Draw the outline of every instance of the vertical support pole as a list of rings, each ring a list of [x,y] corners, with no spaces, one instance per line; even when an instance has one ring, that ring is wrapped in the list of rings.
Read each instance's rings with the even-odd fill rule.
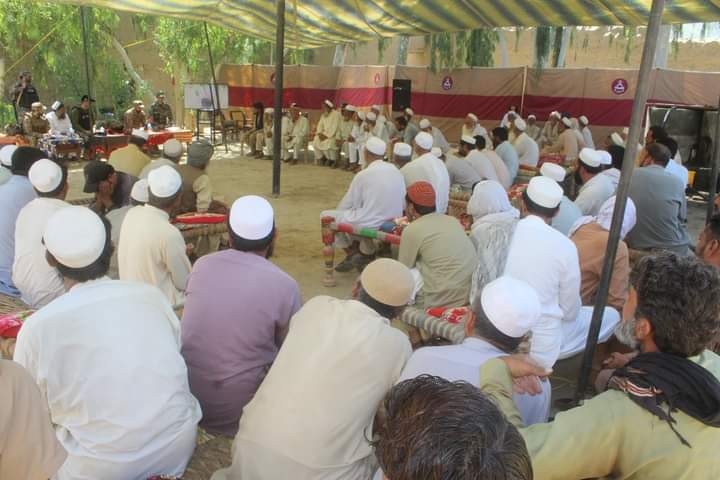
[[[279,196],[280,192],[281,158],[281,142],[283,87],[284,61],[284,41],[285,19],[285,0],[276,0],[277,12],[276,40],[275,45],[275,80],[274,111],[273,124],[274,122],[273,145],[273,166],[272,193],[274,197]]]
[[[336,286],[336,281],[334,275],[335,237],[335,232],[332,227],[332,225],[336,220],[332,217],[321,217],[321,236],[323,244],[323,251],[322,249],[325,269],[325,274],[323,278],[323,285],[327,287],[332,287]]]
[[[624,156],[620,181],[616,195],[616,199],[604,262],[603,268],[586,344],[575,396],[575,401],[580,402],[584,397],[591,371],[592,363],[607,299],[612,272],[620,239],[620,233],[626,205],[634,163],[637,151],[637,139],[641,132],[642,122],[650,86],[649,78],[652,70],[656,47],[660,29],[665,0],[653,0],[649,20],[637,82],[636,92],[634,100],[627,145]]]
[[[84,59],[85,72],[86,76],[87,95],[92,98],[91,83],[91,75],[90,71],[88,37],[86,15],[86,7],[80,6],[79,8],[81,27],[83,41]]]
[[[713,142],[713,152],[711,168],[709,195],[707,207],[706,221],[709,221],[714,211],[714,200],[717,193],[717,185],[720,166],[720,97],[718,103],[718,107],[716,119],[715,132]]]
[[[213,111],[211,123],[211,131],[214,131],[216,121],[216,117],[219,112],[222,123],[223,119],[222,114],[222,107],[220,101],[218,88],[215,73],[215,67],[210,44],[207,22],[204,22],[204,30],[208,52],[208,56],[213,84],[212,83],[214,94]],[[224,126],[221,125],[221,133],[226,152],[228,149]],[[214,134],[213,139],[214,141]]]

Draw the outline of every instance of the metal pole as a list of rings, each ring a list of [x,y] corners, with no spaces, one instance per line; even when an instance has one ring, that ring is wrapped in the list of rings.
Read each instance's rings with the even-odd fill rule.
[[[91,85],[91,79],[89,59],[88,40],[87,28],[86,21],[86,15],[85,11],[86,7],[80,5],[80,16],[82,35],[83,41],[84,57],[85,71],[86,75],[87,95],[92,98]]]
[[[222,107],[220,101],[218,88],[215,74],[214,61],[213,59],[209,37],[207,22],[204,22],[204,30],[208,52],[208,55],[213,84],[214,96],[211,130],[213,133],[215,125],[216,112],[219,112],[222,120]],[[227,145],[224,128],[221,127],[221,135],[227,152]],[[214,140],[214,134],[213,136],[213,142]],[[212,94],[211,99],[212,101]]]
[[[714,210],[714,200],[717,193],[717,185],[720,166],[720,99],[719,97],[715,129],[715,133],[713,141],[713,153],[710,178],[709,195],[707,207],[706,222],[710,220]]]
[[[277,10],[276,42],[275,45],[275,84],[274,107],[274,116],[273,121],[274,125],[273,144],[273,166],[272,193],[274,197],[279,196],[280,192],[281,156],[281,136],[282,114],[283,88],[284,58],[285,0],[276,0]]]
[[[624,156],[620,181],[616,195],[616,199],[601,278],[594,308],[576,391],[575,401],[580,402],[583,398],[589,381],[594,353],[598,338],[609,289],[609,285],[620,239],[620,233],[629,191],[630,183],[637,151],[637,139],[641,132],[642,122],[650,86],[649,78],[653,67],[653,63],[662,17],[665,0],[653,0],[649,20],[638,77],[627,144]]]

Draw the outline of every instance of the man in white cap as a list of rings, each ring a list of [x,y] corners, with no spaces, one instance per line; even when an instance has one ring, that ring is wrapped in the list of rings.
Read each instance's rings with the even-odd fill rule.
[[[554,111],[550,113],[547,123],[546,121],[543,126],[538,143],[541,148],[555,143],[559,135],[559,126],[561,117],[560,112]]]
[[[28,177],[38,197],[23,207],[17,218],[15,233],[15,255],[12,273],[13,282],[20,292],[23,302],[34,309],[41,308],[65,292],[64,284],[58,271],[47,263],[45,256],[46,250],[42,243],[42,236],[49,218],[58,210],[70,205],[64,201],[68,191],[67,168],[47,159],[40,159],[30,167]]]
[[[566,163],[578,159],[578,153],[580,150],[580,146],[574,130],[572,127],[572,123],[571,119],[567,117],[563,117],[561,121],[557,124],[559,134],[554,142],[550,145],[543,148],[542,153],[546,153],[550,154],[554,153],[563,155]]]
[[[373,136],[382,140],[387,143],[389,136],[387,128],[386,122],[382,122],[378,121],[377,115],[373,112],[369,112],[366,116],[365,125],[368,136]]]
[[[426,132],[431,134],[433,138],[433,146],[437,147],[441,149],[443,153],[447,153],[450,149],[450,145],[442,132],[438,128],[433,126],[429,120],[425,118],[421,120],[419,125],[421,131]]]
[[[2,213],[0,217],[0,294],[9,295],[15,297],[20,297],[20,293],[13,283],[12,278],[12,268],[15,256],[15,231],[17,218],[22,208],[35,198],[36,194],[28,177],[28,173],[33,163],[45,157],[44,153],[38,149],[26,146],[20,146],[12,154],[11,178],[5,183],[0,186],[0,205],[2,205]]]
[[[353,119],[356,109],[353,105],[347,104],[342,110],[342,118],[337,132],[336,145],[339,150],[338,161],[333,167],[339,167],[340,159],[343,155],[345,156],[344,169],[349,169],[351,162],[349,144],[353,142],[353,138],[350,136],[355,123]]]
[[[465,136],[470,136],[475,137],[479,135],[484,137],[487,145],[491,145],[491,141],[487,131],[479,122],[478,117],[473,113],[468,113],[464,120],[461,135]]]
[[[111,239],[115,248],[112,255],[108,272],[108,276],[112,279],[119,279],[118,250],[119,241],[123,223],[128,212],[134,207],[145,205],[149,199],[149,189],[147,179],[139,179],[133,186],[130,195],[130,200],[129,204],[112,210],[106,213],[105,217],[110,222],[111,228]]]
[[[518,160],[520,165],[532,167],[536,167],[539,160],[539,148],[536,142],[526,132],[527,125],[525,121],[518,116],[513,123],[514,140],[512,144],[516,151],[518,156]]]
[[[49,133],[56,135],[62,135],[67,136],[74,133],[71,120],[69,116],[66,112],[66,108],[63,102],[59,101],[55,101],[52,105],[51,109],[52,111],[46,115],[48,121],[50,126],[50,130]]]
[[[309,126],[308,118],[302,114],[296,104],[292,104],[290,110],[290,117],[292,124],[292,128],[283,148],[283,160],[290,161],[290,149],[293,149],[292,158],[292,165],[297,163],[300,150],[307,149]]]
[[[334,104],[329,100],[325,100],[322,105],[322,113],[315,130],[315,136],[313,142],[314,152],[316,163],[320,162],[323,165],[337,161],[337,152],[336,137],[340,122],[340,114],[334,108]]]
[[[372,105],[371,108],[371,113],[372,113],[376,116],[377,120],[378,123],[384,125],[387,121],[387,119],[383,113],[382,114],[383,108],[379,105]]]
[[[527,115],[527,122],[526,120],[527,126],[525,132],[531,138],[537,142],[539,142],[541,132],[540,128],[537,124],[536,116],[533,114]]]
[[[551,226],[568,237],[571,228],[575,223],[583,214],[578,206],[565,195],[563,195],[557,215],[551,220]],[[566,174],[565,168],[559,165],[549,162],[545,162],[540,169],[540,174],[553,180],[563,187]]]
[[[150,171],[165,165],[177,169],[181,158],[183,154],[183,145],[177,140],[173,138],[165,142],[162,149],[162,156],[152,161],[141,170],[139,177],[141,179],[146,179]]]
[[[152,171],[148,178],[149,191],[148,204],[130,209],[123,223],[118,246],[118,257],[120,280],[144,282],[159,287],[172,306],[180,304],[184,301],[184,293],[191,267],[186,251],[186,244],[179,230],[170,223],[170,216],[180,205],[182,190],[182,179],[179,173],[171,167],[165,166]]]
[[[200,426],[211,433],[233,436],[237,433],[238,421],[245,406],[252,398],[278,353],[290,326],[290,319],[301,307],[302,301],[298,283],[271,262],[276,235],[274,212],[269,202],[261,197],[251,195],[239,198],[232,205],[228,219],[228,230],[231,248],[202,257],[195,263],[188,282],[187,297],[182,320],[182,353],[188,366],[191,393],[199,400],[204,415]]]
[[[57,211],[48,221],[43,237],[49,263],[59,270],[68,292],[41,309],[25,321],[17,339],[14,360],[24,366],[34,378],[47,402],[58,438],[68,453],[67,459],[54,479],[65,480],[84,478],[105,479],[145,478],[158,473],[181,476],[195,447],[197,423],[202,413],[188,386],[187,369],[180,353],[180,325],[170,305],[156,288],[136,282],[113,281],[105,277],[113,247],[110,240],[109,223],[85,207],[68,206]]]
[[[254,397],[244,408],[235,440],[232,466],[214,473],[211,480],[260,479],[279,479],[310,480],[321,478],[329,480],[365,480],[371,477],[377,467],[372,455],[373,451],[368,435],[378,404],[397,379],[411,353],[410,343],[404,334],[390,325],[389,321],[399,315],[410,299],[413,286],[412,276],[408,268],[392,259],[377,259],[364,270],[351,300],[341,300],[325,296],[318,296],[308,301],[292,318],[289,332],[273,364]]]
[[[487,360],[515,353],[537,323],[540,317],[541,307],[537,294],[526,282],[507,276],[502,276],[485,285],[479,298],[472,307],[473,313],[465,324],[466,338],[461,344],[455,345],[424,347],[414,351],[403,370],[398,382],[424,375],[438,376],[451,381],[464,381],[478,387],[480,379],[478,373],[481,367]],[[524,425],[529,425],[547,421],[550,409],[551,387],[547,380],[541,383],[542,393],[538,395],[516,394],[513,397],[521,413]]]
[[[478,177],[482,179],[499,181],[497,174],[494,167],[488,157],[484,156],[476,147],[477,137],[463,135],[460,140],[458,150],[458,154],[468,165],[472,167]]]
[[[503,127],[497,127],[492,130],[492,134],[495,153],[500,157],[507,168],[512,183],[516,178],[519,167],[519,162],[518,153],[508,139],[508,130]]]
[[[580,186],[575,202],[583,214],[593,216],[597,215],[603,203],[609,199],[615,192],[615,187],[610,176],[600,174],[605,168],[611,164],[611,159],[592,149],[585,148],[580,151],[574,174],[576,186]]]
[[[383,160],[387,146],[383,141],[376,137],[371,137],[367,140],[365,152],[367,167],[355,175],[347,192],[335,210],[322,211],[321,217],[333,217],[337,223],[346,223],[358,228],[377,228],[385,222],[401,217],[403,213],[405,188],[403,176],[393,164]],[[335,239],[336,246],[344,249],[348,256],[335,267],[337,272],[347,272],[356,267],[360,270],[372,260],[376,249],[374,240],[366,238],[356,239],[347,234],[337,233]]]
[[[256,137],[256,149],[259,153],[257,158],[268,157],[272,157],[274,125],[273,116],[274,118],[274,108],[268,106],[264,111],[264,121],[263,134]]]
[[[590,131],[589,125],[590,125],[588,117],[584,115],[582,115],[578,118],[581,129],[581,131],[584,141],[586,147],[594,149],[595,146],[591,130]]]
[[[150,163],[150,157],[145,153],[143,149],[147,142],[149,135],[147,131],[143,129],[133,129],[127,146],[114,150],[110,155],[108,162],[116,171],[126,173],[134,177],[138,177],[142,171],[144,167]]]
[[[436,193],[436,211],[443,214],[447,212],[449,199],[450,181],[449,173],[444,163],[431,153],[433,145],[433,139],[432,135],[426,132],[420,132],[414,140],[416,158],[409,163],[402,167],[401,172],[405,180],[405,184],[406,188],[418,181],[426,181],[430,183]]]
[[[368,132],[365,125],[365,114],[360,111],[356,111],[353,116],[353,127],[350,134],[351,141],[348,144],[349,161],[348,170],[354,173],[360,170],[360,165],[365,164],[364,155],[365,144],[368,138]]]
[[[402,168],[410,162],[412,161],[412,155],[413,151],[411,145],[403,142],[399,142],[394,144],[393,148],[393,152],[392,161],[401,172],[402,174]]]
[[[12,156],[18,146],[14,145],[4,145],[0,150],[0,185],[4,184],[11,178],[12,174],[11,170],[12,166]]]
[[[431,153],[440,159],[444,162],[448,171],[450,178],[451,186],[455,185],[460,187],[463,192],[471,193],[474,185],[484,179],[465,158],[459,158],[449,152],[444,155],[439,147],[433,147]],[[472,147],[474,151],[474,144]]]
[[[481,162],[483,164],[481,172],[487,172],[487,163],[494,169],[494,175],[505,190],[509,189],[513,183],[513,179],[511,179],[509,169],[498,154],[490,148],[493,144],[487,144],[483,136],[478,135],[474,137],[476,142],[475,147],[480,154],[479,158],[471,153],[469,155],[471,159],[471,163],[475,165],[476,169],[481,168],[478,166]],[[486,178],[492,179],[491,176]]]
[[[544,176],[532,178],[522,197],[521,214],[523,218],[518,222],[509,249],[504,274],[526,282],[538,293],[541,305],[541,318],[532,331],[530,354],[533,360],[545,368],[552,368],[556,361],[580,353],[584,348],[593,307],[581,308],[580,287],[581,277],[577,250],[572,241],[549,225],[558,210],[564,192],[556,181]],[[607,341],[619,319],[618,312],[611,308],[606,308],[600,335],[600,342]]]
[[[500,127],[506,128],[506,129],[510,130],[512,125],[511,125],[515,118],[519,116],[517,112],[517,105],[510,105],[509,109],[504,115],[500,123]]]

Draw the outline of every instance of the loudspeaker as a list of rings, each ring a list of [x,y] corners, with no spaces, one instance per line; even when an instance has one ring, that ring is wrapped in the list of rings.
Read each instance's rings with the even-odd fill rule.
[[[401,79],[394,79],[393,81],[392,110],[395,111],[401,111],[411,106],[411,80]]]

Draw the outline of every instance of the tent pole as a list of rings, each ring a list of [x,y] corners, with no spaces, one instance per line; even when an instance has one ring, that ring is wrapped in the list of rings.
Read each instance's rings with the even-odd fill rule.
[[[84,54],[84,61],[86,77],[87,95],[92,97],[91,86],[90,66],[89,61],[88,41],[88,37],[86,21],[86,7],[82,6],[79,7],[80,13],[81,28],[82,34]]]
[[[643,118],[650,87],[650,79],[662,18],[665,0],[653,0],[648,25],[641,62],[636,83],[636,89],[627,144],[624,156],[620,181],[616,195],[616,199],[601,278],[595,303],[575,396],[575,402],[579,403],[584,397],[588,384],[594,355],[608,294],[612,271],[620,238],[620,232],[625,211],[632,173],[637,151],[637,140],[640,136]]]
[[[283,100],[284,47],[285,13],[285,0],[276,0],[277,10],[277,20],[275,50],[275,84],[273,128],[274,128],[273,141],[273,166],[272,193],[274,197],[278,197],[280,193],[281,153],[282,104]]]
[[[212,117],[211,132],[214,131],[216,122],[215,123],[217,112],[220,112],[221,121],[223,120],[222,115],[222,107],[220,101],[218,88],[215,74],[214,61],[213,59],[209,37],[207,22],[204,22],[204,30],[208,52],[208,56],[213,83],[214,97],[213,112]],[[221,133],[226,153],[228,150],[224,126],[221,125]],[[211,100],[212,98],[212,91],[211,93]],[[214,134],[213,136],[213,143],[214,141]]]
[[[710,178],[709,195],[707,207],[706,222],[709,221],[713,214],[714,210],[714,200],[717,193],[717,185],[720,166],[720,97],[718,103],[718,107],[716,119],[715,133],[713,141],[714,144]]]

